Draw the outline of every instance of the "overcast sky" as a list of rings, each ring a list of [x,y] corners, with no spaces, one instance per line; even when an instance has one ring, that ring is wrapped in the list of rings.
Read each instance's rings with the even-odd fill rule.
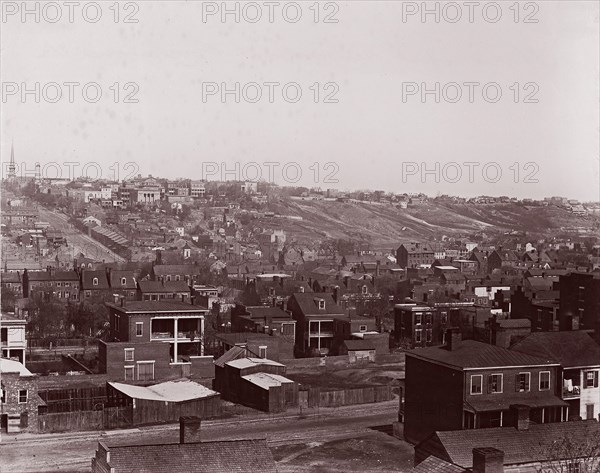
[[[372,1],[321,3],[299,2],[302,18],[293,24],[297,9],[276,1],[272,24],[269,20],[269,6],[257,1],[263,18],[252,24],[257,11],[247,7],[236,24],[234,16],[207,15],[222,3],[161,1],[120,4],[117,24],[110,2],[100,2],[102,17],[94,24],[95,9],[75,9],[72,24],[66,4],[58,2],[63,18],[53,23],[57,9],[40,10],[39,24],[32,15],[10,14],[22,2],[3,2],[1,42],[2,110],[2,161],[8,161],[13,139],[17,163],[98,162],[105,177],[112,176],[111,164],[117,162],[121,178],[136,169],[125,165],[135,161],[139,173],[167,177],[201,178],[217,168],[233,170],[236,161],[250,178],[257,173],[251,162],[259,163],[264,178],[269,178],[267,162],[278,162],[273,178],[281,185],[284,164],[290,182],[301,169],[299,184],[342,189],[380,189],[388,191],[535,197],[562,195],[586,201],[600,199],[599,156],[599,3],[595,1],[560,1],[520,2],[519,8],[510,8],[513,2],[499,2],[502,17],[493,23],[498,11],[493,7],[476,7],[470,23],[468,5],[457,1],[463,17],[454,23],[458,10],[440,3],[440,23],[431,15],[409,14],[422,2]],[[257,87],[247,87],[238,104],[233,94],[202,96],[212,82],[232,88],[236,84],[260,83],[263,97],[253,104]],[[80,86],[75,86],[74,103],[69,103],[68,86],[61,85],[62,97],[55,104],[52,82],[97,83],[103,97],[95,104],[93,87],[84,99]],[[303,95],[293,104],[294,87],[284,99],[281,86],[275,87],[272,104],[264,82],[297,83]],[[437,104],[433,93],[423,97],[410,83],[432,88],[440,82],[440,100]],[[31,89],[40,82],[40,96],[21,95],[23,83]],[[466,82],[475,82],[472,104]],[[444,85],[458,82],[463,97],[456,99],[457,87]],[[483,97],[482,85],[496,82]],[[124,103],[128,92],[138,103]],[[503,96],[492,104],[498,86]],[[124,23],[127,14],[138,23]],[[326,14],[338,23],[324,23]],[[115,83],[121,91],[115,104]],[[432,173],[423,175],[423,162]],[[338,103],[324,103],[327,96]]]

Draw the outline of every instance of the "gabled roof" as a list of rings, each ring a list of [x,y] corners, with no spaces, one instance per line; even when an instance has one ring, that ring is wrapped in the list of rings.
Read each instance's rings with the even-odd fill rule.
[[[414,356],[419,358],[462,369],[484,368],[499,367],[554,365],[558,364],[557,362],[496,346],[472,340],[464,340],[459,342],[451,351],[444,347],[419,348],[407,353],[407,356]]]
[[[2,272],[0,276],[0,282],[3,283],[21,283],[21,280],[19,272]]]
[[[514,465],[539,461],[550,460],[556,449],[552,447],[553,443],[567,437],[574,444],[585,444],[588,439],[600,437],[600,424],[594,420],[589,421],[575,421],[539,424],[531,424],[527,430],[518,430],[512,427],[506,427],[451,431],[439,431],[432,434],[414,448],[421,449],[430,446],[441,449],[435,455],[447,461],[465,468],[472,468],[473,448],[491,447],[504,452],[504,465]]]
[[[134,275],[134,271],[118,270],[112,270],[109,275],[109,282],[112,289],[136,289],[136,281]],[[125,285],[122,284],[122,278],[125,278]]]
[[[345,311],[335,303],[332,297],[331,293],[295,293],[289,298],[296,301],[303,315],[315,315],[320,314],[343,315]],[[325,300],[325,309],[319,309],[319,308],[318,300]]]
[[[265,439],[255,440],[242,440],[214,441],[194,443],[180,443],[149,445],[128,445],[104,440],[99,442],[110,452],[109,466],[114,473],[187,473],[191,472],[202,473],[226,472],[231,473],[277,473],[274,459]]]
[[[16,373],[22,376],[33,376],[33,374],[21,363],[17,361],[10,359],[4,358],[0,358],[0,373],[5,374],[12,373]]]
[[[108,281],[107,279],[106,272],[101,270],[93,271],[95,270],[83,270],[82,273],[82,290],[94,290],[109,289]],[[98,284],[94,286],[93,282],[94,278],[98,278]]]
[[[231,361],[247,356],[247,351],[245,347],[234,346],[220,357],[216,360],[214,362],[215,365],[223,368],[227,362]]]
[[[586,332],[576,331],[563,331],[561,332],[537,332],[532,334],[521,340],[511,347],[512,350],[546,359],[550,361],[559,362],[563,368],[575,367],[600,366],[600,347]]]

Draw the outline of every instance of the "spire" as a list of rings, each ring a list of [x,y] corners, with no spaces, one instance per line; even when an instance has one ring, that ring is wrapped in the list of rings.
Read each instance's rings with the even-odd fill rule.
[[[8,168],[8,177],[11,178],[15,178],[16,176],[16,168],[14,160],[14,138],[11,144],[11,153],[10,162]]]

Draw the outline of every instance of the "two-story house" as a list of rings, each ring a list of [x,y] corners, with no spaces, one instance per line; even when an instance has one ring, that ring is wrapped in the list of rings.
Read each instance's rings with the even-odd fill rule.
[[[68,302],[66,301],[75,302],[79,301],[79,294],[80,288],[79,277],[75,271],[57,271],[49,267],[47,271],[23,271],[23,297],[33,297],[36,293],[44,295],[46,297],[56,297],[59,301]]]
[[[557,388],[563,400],[567,402],[567,419],[598,419],[600,412],[600,389],[599,384],[600,362],[600,346],[592,339],[588,333],[581,331],[565,331],[561,332],[540,332],[534,333],[513,345],[510,349],[554,361],[560,363],[560,369],[556,380]]]
[[[125,297],[126,300],[136,300],[137,296],[137,283],[134,271],[126,270],[111,270],[108,275],[109,284],[112,296],[117,295],[121,297]]]
[[[287,301],[287,310],[291,311],[293,318],[297,321],[296,332],[296,348],[297,352],[306,356],[316,356],[328,354],[333,345],[334,339],[334,319],[345,316],[345,311],[339,307],[329,293],[304,293],[294,293]]]
[[[13,359],[0,358],[0,432],[15,433],[27,431],[36,431],[38,426],[38,408],[45,404],[38,394],[38,376],[33,374],[21,363]]]
[[[4,358],[17,359],[20,363],[25,364],[27,343],[26,340],[26,320],[17,318],[13,315],[3,313],[0,316],[0,346],[1,352],[0,356]]]
[[[406,353],[406,373],[404,390],[401,401],[401,416],[404,420],[404,434],[407,441],[417,443],[436,431],[512,426],[516,425],[515,409],[510,406],[521,405],[529,407],[531,421],[538,423],[558,422],[567,419],[567,403],[557,396],[556,381],[560,371],[559,362],[471,340],[462,340],[460,333],[451,329],[447,338],[447,346],[416,349]]]
[[[400,245],[397,250],[396,257],[398,265],[402,268],[413,268],[422,265],[431,265],[435,259],[435,252],[428,243],[411,242]]]
[[[99,356],[101,368],[106,372],[110,380],[145,381],[170,378],[181,364],[189,362],[189,356],[202,356],[204,352],[204,320],[209,311],[206,307],[175,301],[126,301],[122,298],[119,304],[105,303],[109,311],[110,333],[109,341],[99,341]],[[180,368],[178,373],[184,373]]]
[[[13,272],[2,272],[0,276],[0,287],[2,291],[9,290],[15,295],[15,298],[19,298],[23,297],[23,288],[20,273],[17,271]]]
[[[113,299],[112,292],[108,280],[106,272],[103,270],[83,270],[81,273],[81,301],[107,301]]]

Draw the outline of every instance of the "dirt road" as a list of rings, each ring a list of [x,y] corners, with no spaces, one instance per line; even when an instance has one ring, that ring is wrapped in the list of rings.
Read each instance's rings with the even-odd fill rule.
[[[274,417],[266,415],[249,419],[217,420],[204,422],[202,428],[205,440],[218,440],[252,438],[267,438],[269,445],[276,449],[288,445],[300,445],[300,453],[306,449],[305,445],[316,441],[320,445],[328,442],[359,438],[382,437],[400,448],[401,442],[372,428],[396,421],[398,405],[398,401],[321,410],[318,414],[313,413],[305,417],[295,416],[286,416]],[[178,442],[178,425],[172,424],[135,429],[110,431],[101,433],[91,432],[56,434],[3,436],[0,446],[0,471],[14,473],[53,472],[89,472],[92,459],[99,439],[106,438],[138,443],[171,442]],[[285,460],[287,472],[291,467],[289,455]]]

